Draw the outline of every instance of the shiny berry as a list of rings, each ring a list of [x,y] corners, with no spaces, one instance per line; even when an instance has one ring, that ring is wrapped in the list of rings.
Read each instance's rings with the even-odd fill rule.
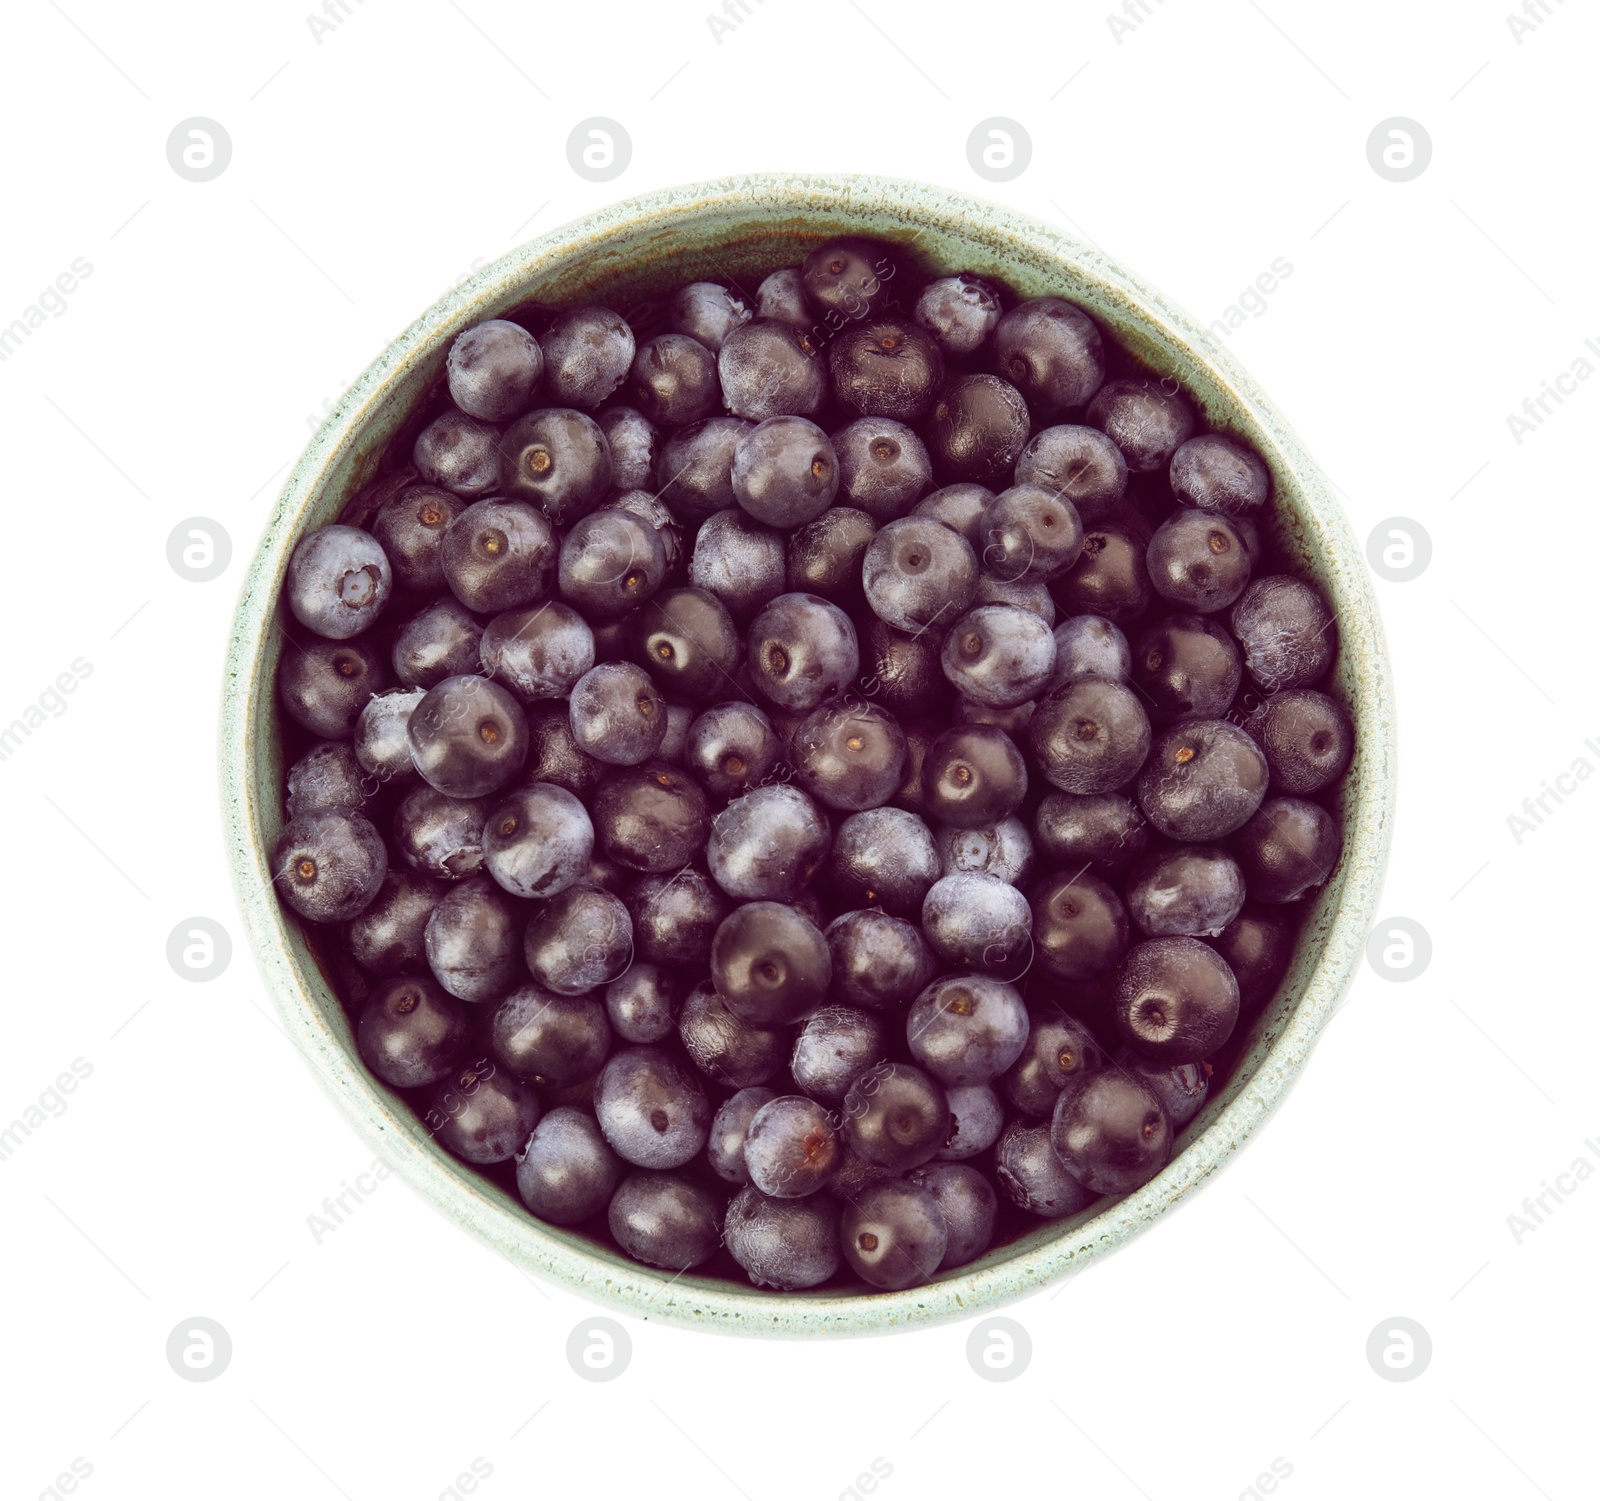
[[[1115,993],[1115,1017],[1122,1037],[1147,1057],[1166,1063],[1195,1062],[1216,1051],[1230,1036],[1239,1012],[1239,993],[1235,976],[1215,949],[1193,937],[1161,937],[1133,946],[1117,974]]]
[[[273,846],[271,865],[274,883],[281,897],[302,917],[312,922],[339,922],[358,915],[377,896],[387,869],[387,855],[381,835],[364,816],[349,809],[328,807],[306,813],[286,823]]]

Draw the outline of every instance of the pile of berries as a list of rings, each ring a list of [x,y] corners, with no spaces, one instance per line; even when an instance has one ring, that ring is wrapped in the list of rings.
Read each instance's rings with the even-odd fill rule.
[[[1081,308],[1056,296],[1021,299],[986,276],[929,274],[893,244],[835,239],[746,292],[702,280],[636,309],[524,307],[466,330],[345,518],[300,540],[283,583],[286,822],[270,854],[274,879],[349,1008],[360,1056],[452,1153],[514,1191],[539,1220],[581,1228],[652,1267],[747,1278],[763,1288],[909,1288],[1160,1173],[1286,972],[1306,908],[1341,858],[1337,789],[1353,755],[1353,725],[1330,685],[1338,638],[1326,600],[1277,553],[1270,471],[1245,443],[1208,429],[1178,381],[1143,370]]]

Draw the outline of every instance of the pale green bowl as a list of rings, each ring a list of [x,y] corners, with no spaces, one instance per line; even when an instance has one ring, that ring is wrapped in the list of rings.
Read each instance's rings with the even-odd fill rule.
[[[443,298],[392,343],[340,400],[293,469],[248,568],[229,651],[222,717],[222,781],[230,860],[252,948],[290,1035],[365,1141],[438,1210],[525,1268],[620,1309],[688,1326],[760,1335],[865,1334],[959,1318],[1026,1295],[1079,1269],[1148,1225],[1225,1164],[1288,1090],[1350,979],[1375,916],[1392,822],[1395,770],[1390,668],[1362,554],[1330,489],[1282,417],[1225,350],[1217,348],[1197,324],[1105,256],[1022,214],[947,189],[879,178],[758,175],[670,189],[614,205],[521,246]],[[271,887],[265,856],[281,824],[282,773],[274,679],[282,637],[276,626],[279,591],[291,549],[305,530],[328,523],[375,471],[385,443],[438,372],[457,332],[528,299],[560,305],[597,300],[625,307],[689,279],[734,279],[749,288],[769,269],[796,262],[819,241],[844,231],[909,243],[932,266],[998,276],[1024,296],[1059,294],[1085,306],[1139,358],[1179,378],[1204,409],[1208,423],[1239,435],[1264,455],[1277,483],[1277,539],[1326,593],[1337,614],[1341,643],[1335,681],[1357,725],[1357,755],[1344,792],[1345,853],[1339,872],[1319,896],[1279,995],[1257,1020],[1240,1068],[1182,1135],[1172,1164],[1139,1192],[1037,1230],[921,1288],[892,1294],[781,1294],[691,1275],[668,1278],[579,1236],[533,1220],[515,1200],[445,1153],[403,1102],[375,1081],[359,1061],[345,1010]]]

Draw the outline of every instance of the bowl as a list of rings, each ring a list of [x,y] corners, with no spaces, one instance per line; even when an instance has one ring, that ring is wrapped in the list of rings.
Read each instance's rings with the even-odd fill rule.
[[[1292,1085],[1362,956],[1380,891],[1392,821],[1395,771],[1390,667],[1362,553],[1330,488],[1273,404],[1197,323],[1105,255],[1026,215],[949,189],[872,176],[743,176],[664,190],[607,207],[517,248],[442,298],[383,351],[332,410],[295,465],[248,565],[227,660],[221,723],[222,787],[230,864],[251,948],[289,1035],[361,1137],[435,1208],[523,1268],[615,1308],[685,1326],[779,1336],[870,1334],[966,1317],[1022,1297],[1079,1270],[1164,1215],[1231,1159]],[[265,856],[281,826],[282,759],[274,678],[282,641],[278,599],[290,553],[304,531],[334,521],[350,498],[374,477],[385,445],[438,374],[456,333],[522,302],[607,302],[625,309],[689,279],[753,281],[841,232],[896,240],[937,269],[994,275],[1025,296],[1059,294],[1085,307],[1146,365],[1181,379],[1213,427],[1233,433],[1259,450],[1276,481],[1274,540],[1323,591],[1339,620],[1340,648],[1333,684],[1354,718],[1357,751],[1342,792],[1344,859],[1305,920],[1291,966],[1274,999],[1253,1019],[1235,1072],[1179,1137],[1171,1165],[1135,1193],[1040,1227],[925,1286],[901,1292],[780,1294],[713,1278],[658,1273],[582,1236],[532,1219],[519,1202],[439,1147],[413,1112],[361,1065],[348,1016],[300,926],[275,897]]]

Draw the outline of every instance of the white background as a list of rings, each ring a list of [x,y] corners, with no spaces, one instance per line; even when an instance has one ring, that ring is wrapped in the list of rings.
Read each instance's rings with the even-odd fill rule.
[[[1518,1243],[1506,1218],[1599,1138],[1594,901],[1600,782],[1589,781],[1518,845],[1506,817],[1600,738],[1594,612],[1598,382],[1586,384],[1519,446],[1505,418],[1600,336],[1594,268],[1594,12],[1560,0],[1518,44],[1499,1],[1164,0],[1118,42],[1099,3],[941,7],[900,0],[764,0],[717,45],[700,0],[533,7],[506,0],[367,0],[317,43],[298,0],[238,6],[19,0],[5,8],[0,326],[81,256],[93,271],[0,367],[7,581],[0,724],[23,712],[78,657],[93,673],[0,768],[6,926],[0,1124],[20,1113],[80,1057],[93,1073],[1,1166],[4,1494],[39,1497],[79,1458],[85,1496],[440,1498],[476,1458],[493,1470],[476,1493],[835,1499],[879,1459],[879,1497],[970,1497],[1033,1484],[1106,1499],[1243,1497],[1276,1459],[1289,1498],[1592,1496],[1595,1183],[1589,1179]],[[1383,906],[1432,934],[1432,965],[1405,985],[1364,970],[1294,1095],[1236,1163],[1182,1210],[1082,1278],[1009,1309],[1032,1335],[1032,1366],[1009,1385],[979,1381],[965,1359],[968,1325],[851,1343],[750,1344],[631,1321],[632,1367],[607,1386],[578,1380],[563,1351],[587,1304],[530,1281],[389,1181],[319,1246],[306,1219],[371,1161],[283,1036],[247,952],[225,875],[213,764],[221,660],[244,562],[309,422],[424,305],[512,244],[616,198],[684,180],[759,169],[861,170],[928,180],[994,197],[1093,239],[1208,323],[1279,256],[1294,270],[1230,341],[1340,487],[1358,537],[1393,515],[1421,522],[1435,551],[1418,580],[1376,585],[1394,658],[1401,720],[1401,814]],[[168,932],[195,913],[217,918],[237,940],[228,971],[207,985],[178,979],[164,957]],[[615,182],[586,183],[566,163],[568,131],[594,114],[624,122],[634,158]],[[199,1314],[228,1329],[233,1362],[209,1384],[178,1381],[163,1354],[170,1329]],[[1015,181],[987,185],[968,167],[966,135],[993,114],[1024,124],[1034,158]],[[234,561],[215,583],[189,583],[167,565],[166,536],[191,515],[223,523]],[[226,126],[234,158],[213,182],[182,181],[164,153],[172,126],[199,114]],[[1420,120],[1434,143],[1428,171],[1397,185],[1368,166],[1368,133],[1390,115]],[[1432,1363],[1410,1383],[1380,1381],[1364,1355],[1370,1330],[1399,1314],[1430,1332]]]

